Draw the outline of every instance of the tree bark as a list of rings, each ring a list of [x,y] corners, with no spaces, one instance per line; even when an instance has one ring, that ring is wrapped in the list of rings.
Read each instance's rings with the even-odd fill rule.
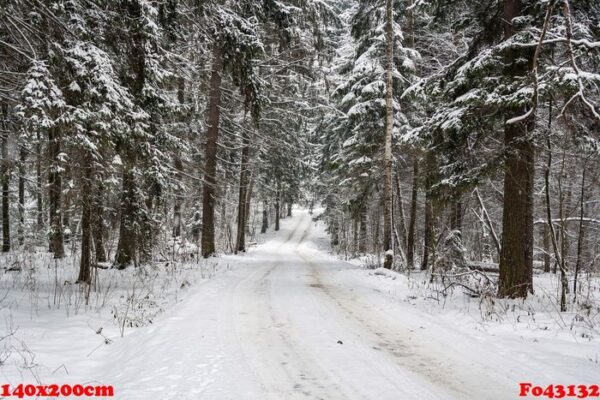
[[[132,165],[125,165],[122,175],[122,187],[120,205],[121,212],[119,237],[115,261],[115,267],[118,269],[123,269],[133,264],[137,266],[137,261],[136,256],[139,227],[137,213],[141,212],[138,210],[139,204],[137,200],[135,178]]]
[[[11,247],[10,244],[10,201],[9,197],[10,193],[9,189],[10,183],[10,173],[8,153],[8,143],[7,132],[3,132],[1,137],[2,155],[1,180],[2,180],[2,252],[9,252]]]
[[[584,164],[582,175],[580,198],[580,214],[579,229],[577,245],[577,252],[574,275],[573,288],[573,301],[575,302],[577,298],[577,289],[578,279],[581,263],[583,244],[585,236],[585,225],[584,227],[585,209],[584,203],[585,195],[586,167]]]
[[[92,236],[92,181],[93,177],[92,171],[91,158],[87,154],[83,160],[83,175],[81,185],[82,214],[81,221],[82,234],[81,243],[81,252],[79,274],[77,281],[81,283],[91,284],[91,258]]]
[[[215,254],[215,231],[214,214],[216,187],[217,145],[219,133],[220,110],[221,96],[221,88],[223,65],[222,50],[219,46],[215,45],[213,49],[212,60],[212,70],[210,82],[208,112],[208,127],[205,145],[205,159],[202,202],[203,206],[202,213],[202,237],[201,241],[202,255],[206,258]]]
[[[61,138],[60,131],[56,128],[50,128],[48,131],[48,158],[51,162],[51,166],[48,173],[48,189],[49,211],[50,224],[49,247],[49,251],[53,253],[55,258],[63,258],[65,254],[64,252],[62,220],[62,206],[61,202],[62,194],[62,177],[59,157],[61,152]]]
[[[548,226],[549,225],[545,224],[543,226],[543,245],[544,251],[543,260],[544,268],[544,272],[549,273],[550,271],[550,266],[551,262],[550,255],[550,240]]]
[[[124,164],[122,174],[122,187],[120,203],[120,224],[119,235],[114,266],[119,269],[123,269],[131,265],[137,266],[139,249],[144,250],[143,238],[141,234],[145,229],[145,223],[146,213],[144,201],[140,198],[136,172],[138,157],[137,140],[132,143],[125,143],[120,146],[121,157]],[[123,11],[132,24],[128,39],[131,43],[128,49],[128,58],[129,70],[126,80],[126,84],[136,101],[143,105],[145,101],[143,93],[146,80],[146,42],[142,24],[143,17],[140,2],[133,1],[121,3],[125,9]]]
[[[561,288],[560,311],[566,311],[566,289],[567,285],[566,276],[566,272],[564,269],[564,264],[562,258],[562,253],[559,252],[556,233],[554,227],[551,208],[550,195],[550,174],[552,163],[552,157],[551,142],[548,135],[546,138],[548,153],[547,165],[544,173],[545,185],[546,212],[547,218],[547,222],[554,251],[555,259],[555,268],[560,265],[561,273]],[[561,218],[561,221],[564,226],[564,222]]]
[[[425,198],[425,216],[424,227],[425,225],[424,234],[423,257],[421,263],[421,270],[427,270],[429,263],[429,255],[433,252],[434,238],[434,230],[433,226],[434,222],[433,213],[433,206],[432,201],[430,198],[430,194],[426,191]]]
[[[411,269],[414,268],[414,259],[415,237],[416,221],[416,217],[418,194],[418,187],[419,165],[419,160],[415,157],[413,168],[413,178],[412,193],[411,202],[410,217],[408,230],[407,245],[407,267]]]
[[[63,231],[63,239],[65,243],[70,243],[71,238],[72,234],[71,225],[71,203],[72,191],[70,188],[70,183],[72,179],[71,169],[70,162],[66,162],[65,164],[63,177],[67,184],[63,185],[70,189],[65,190],[63,189],[62,203]]]
[[[359,251],[359,242],[358,233],[359,229],[358,227],[359,221],[360,215],[359,217],[360,212],[353,211],[352,216],[352,231],[353,235],[352,256],[355,258]]]
[[[332,223],[330,224],[331,228],[330,232],[331,238],[331,245],[333,248],[337,248],[337,245],[338,247],[340,242],[339,237],[339,221],[337,217],[334,217]]]
[[[19,176],[18,185],[18,212],[19,222],[17,235],[18,241],[19,246],[23,246],[25,237],[24,231],[25,225],[25,165],[27,156],[27,152],[21,143],[19,146],[19,157],[18,172]]]
[[[275,208],[275,231],[279,231],[280,227],[280,186],[279,181],[277,185],[277,190]]]
[[[358,250],[360,254],[366,254],[367,248],[367,212],[367,208],[366,204],[362,203],[360,209],[360,218],[359,237],[359,241]]]
[[[147,178],[145,184],[142,196],[138,196],[138,204],[142,205],[142,212],[138,212],[137,223],[139,227],[137,232],[138,238],[136,246],[137,248],[138,262],[145,263],[152,261],[152,254],[153,246],[156,241],[157,236],[159,232],[158,221],[156,210],[160,208],[160,204],[162,193],[162,186],[158,181],[152,178]]]
[[[245,209],[245,220],[246,234],[249,235],[251,234],[250,228],[251,202],[254,185],[255,181],[254,173],[251,169],[249,173],[249,178],[248,189],[246,190]]]
[[[43,196],[43,181],[41,164],[42,160],[42,155],[41,138],[39,133],[37,134],[36,151],[36,197],[37,219],[37,227],[39,232],[43,232],[44,228]]]
[[[561,166],[558,176],[557,182],[559,203],[558,208],[558,218],[560,222],[560,230],[557,236],[560,240],[560,258],[560,265],[562,289],[565,293],[561,297],[561,304],[563,304],[563,299],[566,308],[566,293],[568,289],[568,284],[566,284],[566,274],[569,245],[569,240],[565,218],[565,214],[570,207],[571,193],[570,186],[567,182],[567,191],[563,190],[563,179],[567,179],[567,174],[565,170],[566,165],[565,160],[566,152],[564,148],[562,151]]]
[[[266,232],[268,228],[268,215],[267,204],[265,201],[263,204],[262,219],[261,234],[267,233]]]
[[[396,171],[396,195],[398,207],[399,213],[398,211],[399,219],[398,221],[399,225],[399,238],[401,245],[404,249],[405,254],[406,252],[408,239],[407,238],[408,234],[404,209],[402,190],[401,183],[399,166],[397,166]]]
[[[393,81],[392,77],[393,67],[393,0],[386,0],[386,56],[387,60],[386,77],[386,115],[385,138],[384,161],[384,182],[383,211],[383,231],[384,268],[392,269],[393,264],[392,233],[392,209],[393,205],[392,198],[392,142],[393,120]]]
[[[246,224],[247,220],[246,216],[247,210],[247,193],[249,188],[250,176],[250,172],[249,168],[251,139],[247,131],[243,129],[242,136],[242,146],[239,185],[238,210],[237,223],[237,234],[235,252],[245,252],[246,248],[245,244]]]
[[[173,226],[173,237],[178,239],[181,235],[181,222],[182,224],[181,207],[182,199],[179,193],[175,193],[174,199],[173,212],[174,217]],[[178,185],[182,179],[181,173],[183,170],[183,164],[179,150],[175,154],[174,164],[177,183]],[[184,78],[180,78],[178,84],[178,101],[180,105],[184,106],[185,102],[185,82]]]
[[[523,115],[527,112],[526,107],[518,107],[507,114],[504,132],[504,141],[507,152],[505,162],[503,218],[503,226],[501,250],[499,267],[500,271],[498,297],[519,298],[525,298],[529,292],[533,290],[532,279],[533,257],[533,213],[534,145],[530,136],[535,122],[532,111],[530,116],[519,121],[508,123],[511,118]],[[531,68],[532,54],[530,50],[514,49],[507,57],[507,74],[515,78],[526,75]],[[505,0],[504,5],[504,38],[508,39],[515,34],[515,30],[512,24],[514,18],[522,15],[522,4],[520,0]]]
[[[507,155],[505,170],[503,221],[503,227],[500,259],[499,296],[513,298],[525,298],[532,289],[533,245],[533,188],[534,166],[534,149],[533,144],[528,136],[532,128],[533,121],[505,126],[505,144],[512,154]]]
[[[106,253],[104,247],[104,235],[105,231],[104,218],[104,207],[103,203],[104,195],[104,189],[102,180],[97,177],[94,179],[96,183],[92,195],[92,209],[91,214],[92,232],[94,244],[96,262],[106,262],[107,260]]]
[[[174,217],[173,218],[173,229],[172,236],[175,238],[179,238],[181,235],[181,198],[178,193],[175,193],[174,199],[173,212]],[[182,166],[181,160],[178,154],[174,161],[175,168],[179,171]]]

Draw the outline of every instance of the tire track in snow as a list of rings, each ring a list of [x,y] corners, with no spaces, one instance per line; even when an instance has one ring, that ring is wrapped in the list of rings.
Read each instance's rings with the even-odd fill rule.
[[[301,236],[285,254],[285,260],[274,270],[270,285],[272,296],[269,303],[274,323],[285,329],[285,336],[291,347],[303,362],[301,366],[297,364],[293,365],[302,375],[310,370],[312,390],[303,393],[310,398],[339,399],[389,399],[408,398],[437,399],[447,398],[442,391],[430,390],[429,384],[409,371],[400,369],[387,354],[374,350],[365,340],[363,333],[358,334],[348,327],[340,316],[339,310],[317,293],[311,285],[315,281],[310,268],[297,251],[310,232],[312,220],[308,219],[308,223]],[[344,346],[336,342],[340,337],[351,338]],[[303,391],[301,386],[296,388],[295,392]]]
[[[445,354],[439,354],[431,351],[423,341],[419,339],[418,332],[402,327],[400,314],[397,320],[392,321],[383,313],[359,299],[357,295],[336,284],[331,284],[322,277],[321,272],[322,268],[303,251],[303,243],[299,243],[296,247],[296,253],[310,269],[310,274],[313,280],[309,285],[326,302],[339,311],[339,315],[344,319],[349,331],[357,334],[368,341],[372,345],[372,349],[388,354],[398,366],[425,378],[430,384],[438,387],[455,398],[466,398],[495,399],[499,397],[489,388],[501,389],[502,385],[491,377],[484,377],[490,385],[483,385],[472,378],[479,372],[476,367],[461,359],[450,358]],[[495,393],[510,393],[510,386]],[[336,263],[324,258],[322,262],[327,263]],[[302,238],[310,236],[307,231]]]
[[[326,300],[333,303],[350,325],[354,327],[350,331],[361,332],[361,337],[366,337],[374,351],[382,351],[393,357],[395,363],[399,366],[424,377],[434,385],[445,389],[449,389],[462,399],[469,394],[465,389],[462,380],[451,372],[450,363],[435,359],[424,351],[419,345],[415,344],[411,332],[399,331],[396,326],[392,327],[388,323],[378,319],[372,308],[358,302],[356,297],[348,297],[337,291],[331,286],[324,284],[316,265],[299,252],[300,256],[311,269],[315,281],[310,286],[322,293]]]
[[[234,325],[239,343],[250,366],[253,370],[268,398],[277,399],[305,399],[310,398],[326,400],[335,398],[340,391],[333,383],[323,379],[324,371],[315,371],[315,364],[289,334],[290,328],[287,321],[279,317],[273,307],[274,297],[272,273],[285,264],[281,257],[287,253],[279,253],[281,249],[289,245],[301,230],[303,220],[300,220],[287,238],[272,253],[262,252],[267,258],[272,257],[271,262],[250,275],[237,285],[233,293],[233,308],[232,313],[235,317]],[[298,243],[304,238],[300,237]]]

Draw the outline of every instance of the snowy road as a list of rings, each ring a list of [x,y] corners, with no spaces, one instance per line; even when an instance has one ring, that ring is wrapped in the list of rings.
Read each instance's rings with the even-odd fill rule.
[[[440,325],[430,316],[418,315],[417,310],[390,298],[357,280],[339,280],[338,272],[349,268],[348,264],[336,261],[324,251],[318,249],[315,224],[307,213],[300,211],[294,218],[284,221],[282,231],[268,242],[253,249],[245,256],[232,258],[244,262],[208,282],[192,289],[193,293],[152,326],[140,329],[113,346],[107,346],[100,357],[110,361],[98,362],[87,372],[96,379],[114,386],[119,399],[167,398],[172,399],[433,399],[516,399],[519,381],[553,382],[553,367],[525,350],[522,342],[495,342],[484,334],[468,336],[456,329]],[[581,383],[583,378],[596,376],[597,368],[583,375],[579,360],[569,358],[566,350],[556,368],[563,383]]]

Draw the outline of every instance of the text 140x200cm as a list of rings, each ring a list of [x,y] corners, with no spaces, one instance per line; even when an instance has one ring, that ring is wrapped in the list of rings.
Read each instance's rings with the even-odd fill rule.
[[[114,397],[114,388],[109,385],[88,385],[74,384],[76,385],[64,384],[60,385],[54,384],[46,385],[20,384],[13,387],[8,384],[0,385],[0,397],[14,397],[18,398],[35,397],[79,397],[83,396],[90,397]]]

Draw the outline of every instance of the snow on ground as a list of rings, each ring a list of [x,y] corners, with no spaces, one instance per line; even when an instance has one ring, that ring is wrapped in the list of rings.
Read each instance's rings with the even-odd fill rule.
[[[100,271],[101,291],[91,294],[88,307],[84,296],[70,282],[75,274],[72,260],[57,268],[41,254],[20,272],[6,272],[0,279],[4,332],[1,374],[5,383],[88,383],[113,385],[118,399],[429,399],[516,399],[519,382],[575,384],[596,383],[600,372],[600,342],[594,318],[556,313],[548,296],[538,295],[525,302],[472,299],[458,290],[444,296],[419,273],[409,277],[389,271],[367,269],[338,260],[329,253],[323,227],[302,210],[282,222],[282,230],[244,255],[219,257],[200,264],[157,265],[140,269]],[[535,277],[549,289],[555,278]]]
[[[134,333],[137,327],[153,324],[156,318],[175,303],[182,301],[182,296],[192,284],[208,280],[228,265],[213,260],[182,263],[163,262],[122,271],[111,269],[98,269],[97,290],[88,293],[75,283],[78,270],[77,260],[70,257],[57,262],[47,253],[18,254],[14,253],[3,257],[1,262],[4,270],[0,272],[0,317],[3,322],[0,337],[0,376],[4,382],[14,384],[22,382],[34,383],[61,382],[74,373],[72,366],[82,360],[93,365],[95,351],[118,340],[121,336]]]

